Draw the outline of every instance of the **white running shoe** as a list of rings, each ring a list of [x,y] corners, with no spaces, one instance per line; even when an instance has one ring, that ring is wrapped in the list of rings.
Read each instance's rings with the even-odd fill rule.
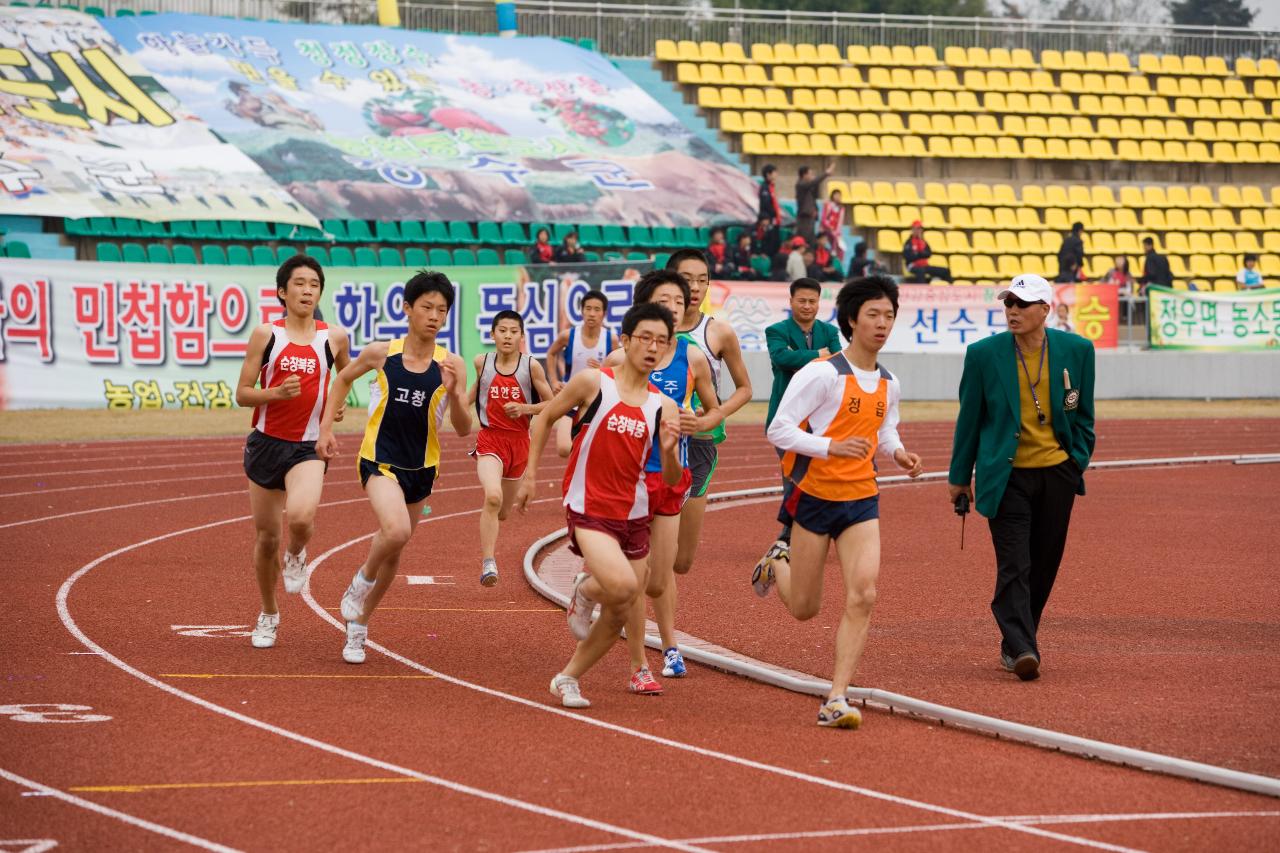
[[[578,641],[584,641],[589,634],[594,618],[596,603],[585,595],[582,591],[582,586],[589,576],[586,572],[581,572],[575,578],[572,589],[569,606],[566,612],[568,624],[572,634]]]
[[[367,640],[368,632],[367,627],[353,621],[347,623],[347,638],[342,655],[345,662],[353,664],[360,664],[365,661],[366,655],[364,647]]]
[[[341,601],[340,610],[342,617],[348,622],[354,622],[362,616],[365,602],[375,583],[364,578],[361,570],[357,570]]]
[[[493,587],[498,581],[498,567],[495,559],[491,558],[485,558],[482,562],[482,572],[480,582],[484,587]]]
[[[279,613],[273,614],[260,613],[251,636],[252,647],[261,649],[274,647],[280,618]]]
[[[560,699],[562,706],[569,708],[588,708],[591,703],[581,695],[579,684],[576,678],[562,674],[558,674],[551,681],[550,690],[553,695]]]
[[[300,592],[306,580],[306,573],[307,565],[305,547],[298,555],[293,555],[286,550],[283,561],[283,580],[285,591],[291,594],[296,594]]]

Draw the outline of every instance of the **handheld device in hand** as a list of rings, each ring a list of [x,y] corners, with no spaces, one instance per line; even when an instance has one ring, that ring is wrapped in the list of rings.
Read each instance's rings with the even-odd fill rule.
[[[960,547],[963,551],[964,545],[964,528],[965,517],[969,511],[970,505],[968,495],[963,493],[956,497],[954,505],[954,512],[962,518]]]

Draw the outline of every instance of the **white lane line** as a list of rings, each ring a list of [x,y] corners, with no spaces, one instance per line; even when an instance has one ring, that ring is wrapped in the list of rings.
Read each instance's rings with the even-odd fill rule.
[[[25,778],[0,767],[0,777],[45,796],[52,797],[76,806],[192,846],[220,853],[238,853],[237,849],[230,847],[119,811]]]
[[[205,709],[245,724],[325,752],[461,793],[531,813],[664,848],[696,853],[713,853],[704,848],[681,842],[676,842],[593,819],[499,794],[418,771],[355,752],[266,722],[224,707],[149,676],[109,652],[86,635],[71,616],[68,603],[69,594],[77,581],[97,566],[109,560],[143,547],[180,536],[251,519],[248,515],[209,523],[164,534],[123,547],[95,559],[72,574],[59,588],[56,599],[57,610],[66,629],[88,649],[123,671],[147,684]],[[478,513],[478,509],[456,514],[439,516],[424,522]]]
[[[983,829],[991,828],[968,823],[945,823],[894,827],[875,827],[700,837],[684,839],[690,843],[705,844],[726,844],[899,834],[906,833]],[[1246,811],[1242,812],[1140,813],[1079,815],[1006,816],[999,819],[1014,822],[1039,825],[1182,820],[1217,818],[1268,817],[1280,816],[1280,811]],[[640,845],[618,843],[526,850],[520,853],[601,853],[605,851],[643,849]]]
[[[367,647],[421,673],[433,676],[437,680],[472,690],[492,698],[524,706],[531,709],[584,723],[604,730],[747,768],[899,805],[969,821],[973,823],[1042,837],[1091,848],[1132,853],[1133,849],[1028,826],[1006,822],[965,811],[841,782],[639,731],[464,680],[430,668],[395,652],[375,642],[369,641]],[[333,547],[318,557],[310,564],[302,595],[309,607],[323,619],[341,631],[346,627],[317,603],[311,593],[311,577],[321,564],[334,554],[372,537],[371,533]],[[426,520],[422,523],[478,513],[478,509]]]

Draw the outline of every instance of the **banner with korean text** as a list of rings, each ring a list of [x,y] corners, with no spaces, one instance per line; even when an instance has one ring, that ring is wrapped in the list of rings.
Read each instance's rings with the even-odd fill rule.
[[[135,408],[231,408],[248,338],[255,325],[282,317],[271,267],[135,265],[0,259],[0,408],[84,407]],[[647,261],[580,265],[441,268],[457,286],[459,296],[439,342],[468,360],[492,345],[489,331],[493,316],[502,309],[519,310],[525,318],[530,353],[542,357],[559,332],[580,320],[580,298],[588,289],[600,289],[611,298],[607,322],[616,327],[629,306],[634,280],[652,265]],[[414,270],[387,268],[328,268],[321,308],[324,320],[348,330],[354,353],[370,342],[402,336],[407,330],[402,302],[403,282]],[[358,383],[349,403],[362,406],[368,399],[367,383]]]
[[[321,218],[614,223],[632,225],[687,226],[754,221],[757,201],[753,180],[703,141],[600,54],[549,38],[500,39],[375,27],[258,22],[176,14],[107,19],[103,25],[185,105],[262,166],[306,208]]]
[[[986,336],[1006,331],[1003,305],[997,301],[998,287],[903,285],[899,289],[899,307],[896,322],[883,351],[887,353],[926,352],[963,352],[968,345]],[[715,281],[710,288],[706,310],[732,324],[745,351],[766,351],[765,327],[789,316],[789,286],[779,282]],[[1119,310],[1117,287],[1105,285],[1055,285],[1056,301],[1048,325],[1080,334],[1090,339],[1099,350],[1117,347]],[[836,324],[835,299],[841,283],[824,283],[819,319]]]
[[[1228,292],[1223,293],[1175,290],[1157,286],[1148,287],[1150,318],[1148,329],[1150,347],[1155,349],[1242,350],[1262,350],[1280,348],[1280,289]]]
[[[106,33],[99,19],[76,12],[52,9],[0,7],[0,129],[0,214],[69,217],[115,216],[155,221],[182,219],[241,219],[316,225],[317,221],[239,149],[219,139],[202,120],[191,114]]]

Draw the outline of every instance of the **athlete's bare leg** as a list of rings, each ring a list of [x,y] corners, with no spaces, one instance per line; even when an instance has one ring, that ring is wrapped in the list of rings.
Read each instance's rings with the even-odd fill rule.
[[[601,604],[601,614],[592,627],[587,639],[578,644],[573,655],[561,673],[578,679],[598,662],[616,641],[634,601],[643,591],[641,580],[646,573],[646,559],[628,560],[613,537],[603,532],[578,528],[575,532],[575,540],[592,575],[583,583],[582,590],[587,597]]]
[[[875,603],[880,557],[879,520],[874,519],[848,527],[836,540],[836,549],[840,559],[845,589],[845,602],[836,640],[836,649],[831,691],[828,698],[843,696],[852,681],[865,646],[871,613]]]
[[[821,605],[824,569],[829,549],[830,537],[812,532],[797,524],[793,527],[790,560],[775,560],[772,566],[779,595],[787,609],[795,618],[804,621],[812,618],[819,612]]]
[[[406,505],[403,491],[395,480],[382,476],[370,476],[365,488],[371,507],[380,525],[373,538],[368,558],[360,570],[365,580],[376,582],[366,598],[362,615],[357,622],[365,626],[396,576],[401,554],[418,523],[425,500]]]
[[[255,529],[254,566],[262,603],[262,612],[269,615],[278,613],[278,608],[275,594],[281,571],[280,549],[282,524],[281,515],[286,503],[286,491],[267,489],[249,481],[249,492],[251,508]]]
[[[675,555],[673,570],[678,575],[689,573],[693,565],[702,531],[707,499],[705,495],[701,497],[691,497],[687,499],[681,511],[678,547]]]
[[[288,533],[288,552],[296,556],[303,551],[313,535],[315,515],[320,501],[326,464],[320,460],[310,460],[298,464],[291,468],[285,476],[286,496],[284,508]]]
[[[502,461],[494,455],[482,455],[477,458],[477,476],[483,491],[484,499],[480,514],[479,531],[482,559],[492,559],[495,553],[500,521],[505,518],[504,508],[509,512],[511,499],[507,496],[506,481],[502,480]]]

